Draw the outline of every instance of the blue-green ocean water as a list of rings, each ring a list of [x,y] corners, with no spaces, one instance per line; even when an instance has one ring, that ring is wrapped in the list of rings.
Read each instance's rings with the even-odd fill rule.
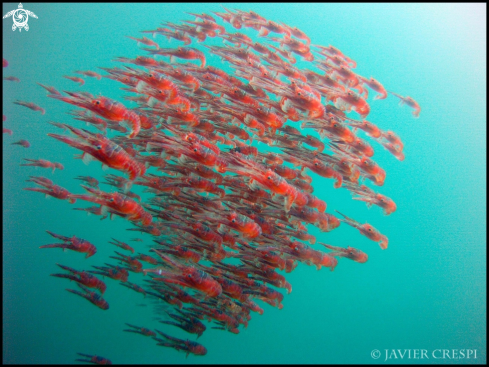
[[[10,62],[3,75],[20,77],[21,83],[3,82],[3,114],[9,118],[2,125],[14,131],[14,136],[3,135],[3,363],[73,363],[77,352],[104,356],[116,363],[384,363],[386,350],[427,350],[427,357],[390,359],[395,363],[486,363],[486,4],[316,4],[226,4],[230,9],[254,10],[266,18],[301,28],[315,44],[335,46],[358,63],[356,73],[379,80],[387,89],[415,98],[423,108],[419,119],[414,119],[408,106],[399,107],[395,97],[373,102],[369,119],[383,129],[395,131],[404,142],[406,159],[401,163],[374,142],[375,160],[388,172],[384,187],[375,189],[396,201],[398,211],[387,217],[377,208],[368,209],[363,203],[352,201],[347,190],[332,188],[332,181],[315,177],[315,194],[327,201],[330,213],[336,208],[374,226],[389,237],[389,248],[385,251],[345,224],[329,234],[310,229],[320,242],[360,248],[369,254],[368,263],[360,264],[342,259],[334,272],[301,265],[287,277],[294,290],[284,298],[282,311],[264,304],[264,315],[253,314],[249,326],[237,335],[209,328],[198,341],[208,348],[207,357],[188,356],[171,349],[158,347],[149,338],[122,332],[125,322],[164,330],[183,339],[189,335],[156,322],[150,301],[108,279],[106,296],[111,308],[106,312],[63,290],[77,286],[48,275],[59,271],[56,262],[82,270],[106,262],[115,249],[107,243],[112,236],[124,242],[136,235],[125,230],[132,225],[120,218],[104,221],[70,209],[79,206],[22,190],[29,175],[44,175],[72,192],[82,192],[72,176],[91,175],[100,178],[104,173],[95,161],[87,166],[72,157],[77,151],[45,135],[56,130],[47,121],[70,122],[67,105],[48,98],[36,81],[63,90],[83,90],[117,99],[121,96],[117,82],[88,78],[81,89],[62,75],[73,75],[73,71],[119,66],[111,60],[118,56],[135,57],[139,52],[135,42],[123,36],[140,37],[139,31],[157,28],[162,21],[194,20],[184,12],[223,11],[219,4],[104,5],[24,4],[24,8],[34,12],[39,19],[29,18],[29,32],[12,31],[12,18],[3,19],[3,56]],[[86,261],[80,253],[38,249],[52,240],[45,229],[68,236],[76,235],[97,245],[98,253]],[[54,172],[18,166],[23,158],[42,158],[63,163],[66,170]],[[442,358],[440,350],[477,350],[476,358]],[[46,116],[11,103],[17,99],[38,103],[46,109]],[[22,138],[33,144],[29,149],[9,144]],[[142,233],[145,243],[134,243],[146,252],[151,237]],[[17,3],[3,4],[3,14],[18,7]],[[372,350],[380,350],[381,358],[372,359]],[[169,47],[164,37],[156,36],[163,47]],[[227,68],[213,58],[212,65]],[[257,36],[255,30],[244,30],[246,34]],[[172,40],[171,47],[182,44]]]

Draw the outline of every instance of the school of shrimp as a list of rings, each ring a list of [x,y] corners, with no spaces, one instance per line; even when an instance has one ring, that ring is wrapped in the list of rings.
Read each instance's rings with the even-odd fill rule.
[[[178,24],[167,23],[158,29],[141,31],[154,37],[133,38],[147,54],[132,59],[119,57],[120,67],[102,68],[104,75],[91,71],[74,71],[79,76],[63,76],[82,87],[86,83],[82,77],[107,78],[124,85],[120,88],[129,93],[118,101],[84,92],[60,92],[56,88],[38,83],[49,97],[76,107],[69,114],[90,127],[86,129],[71,124],[48,121],[55,129],[49,136],[74,148],[85,163],[96,160],[122,174],[106,174],[104,183],[91,176],[73,177],[81,182],[80,193],[72,193],[44,176],[30,176],[27,181],[36,186],[24,188],[76,204],[85,203],[90,205],[74,209],[105,217],[119,216],[132,223],[131,230],[146,233],[144,242],[154,241],[149,253],[140,253],[142,246],[113,239],[109,244],[119,248],[110,259],[98,259],[100,265],[84,270],[58,264],[62,272],[50,275],[75,282],[77,289],[66,289],[105,311],[110,308],[103,296],[114,281],[166,306],[154,308],[166,332],[126,323],[125,331],[148,337],[159,346],[173,348],[187,354],[206,355],[206,348],[195,341],[179,339],[169,335],[175,326],[198,338],[210,327],[237,334],[247,327],[253,313],[263,314],[263,303],[281,309],[284,292],[291,293],[292,287],[283,274],[293,271],[299,263],[332,270],[345,258],[364,264],[368,259],[367,254],[359,249],[320,243],[306,230],[309,224],[327,233],[346,223],[385,250],[388,246],[388,238],[368,223],[361,223],[343,213],[326,213],[327,202],[314,195],[313,179],[316,175],[332,179],[332,187],[348,189],[354,199],[379,208],[388,216],[397,210],[394,201],[373,189],[384,184],[386,173],[373,159],[374,149],[358,132],[379,144],[400,161],[404,160],[402,140],[393,132],[382,130],[367,120],[370,110],[368,95],[374,93],[374,99],[386,99],[390,93],[411,108],[414,116],[419,117],[420,108],[416,100],[386,90],[379,81],[355,74],[356,63],[336,48],[313,45],[307,35],[298,29],[266,19],[254,12],[224,10],[212,14],[191,14],[196,19]],[[46,231],[55,241],[40,248],[59,248],[84,253],[86,258],[96,255],[95,245],[70,233],[59,234]],[[62,163],[28,158],[21,166],[63,170]],[[235,70],[231,74],[207,64],[208,54],[217,56]],[[110,359],[78,352],[80,362],[110,364]],[[161,36],[182,43],[179,48],[161,48]],[[15,104],[49,115],[43,108],[31,102],[19,101]],[[229,31],[233,29],[254,29],[259,42],[242,33]],[[279,154],[259,149],[252,142],[279,148]],[[203,46],[207,38],[221,39],[222,46]],[[11,144],[30,149],[30,141],[20,140]],[[21,82],[16,76],[3,77],[7,82]],[[308,128],[315,130],[321,139],[307,133]],[[13,131],[3,126],[3,133],[12,135]],[[4,71],[8,64],[3,58]]]

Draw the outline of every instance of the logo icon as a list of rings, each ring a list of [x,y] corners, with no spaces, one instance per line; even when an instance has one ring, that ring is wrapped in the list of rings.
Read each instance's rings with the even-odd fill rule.
[[[381,354],[382,353],[378,350],[374,350],[371,352],[371,356],[373,359],[377,359],[380,358]]]
[[[23,9],[23,4],[19,3],[18,7],[19,8],[9,12],[5,15],[4,14],[3,19],[7,18],[8,17],[13,16],[13,23],[12,30],[15,31],[18,27],[19,33],[23,27],[27,32],[29,29],[29,27],[27,23],[28,21],[29,15],[37,19],[38,18],[33,12]]]

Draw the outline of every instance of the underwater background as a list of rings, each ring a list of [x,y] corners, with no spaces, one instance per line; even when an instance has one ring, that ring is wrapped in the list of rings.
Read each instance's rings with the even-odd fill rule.
[[[56,262],[80,269],[101,264],[115,249],[107,243],[113,237],[124,242],[135,236],[146,240],[133,246],[145,250],[152,242],[149,235],[125,231],[132,226],[121,218],[103,220],[71,209],[76,206],[24,190],[28,176],[44,175],[72,192],[82,192],[73,176],[106,174],[95,161],[86,166],[74,158],[75,150],[45,135],[57,131],[46,121],[71,122],[65,112],[72,108],[48,98],[37,82],[64,90],[83,90],[117,99],[123,94],[115,82],[88,78],[81,89],[62,75],[74,75],[72,71],[118,66],[113,60],[118,56],[133,57],[142,54],[135,42],[123,36],[141,37],[140,30],[156,29],[163,21],[177,23],[195,18],[185,13],[223,12],[221,4],[24,4],[39,19],[29,18],[29,31],[12,31],[12,18],[3,19],[3,56],[10,64],[3,70],[4,76],[17,76],[21,83],[3,82],[3,114],[9,118],[2,125],[14,131],[14,136],[3,134],[3,363],[52,364],[73,363],[77,352],[107,357],[114,363],[300,363],[384,363],[386,349],[427,349],[429,359],[389,359],[393,363],[486,363],[486,4],[224,4],[228,9],[252,10],[268,19],[298,27],[311,38],[312,44],[333,45],[358,63],[355,72],[378,80],[389,90],[415,98],[422,108],[420,119],[414,119],[408,106],[399,107],[397,97],[371,102],[370,120],[382,129],[394,131],[403,140],[406,159],[401,163],[386,151],[375,146],[375,159],[387,173],[385,184],[379,191],[395,200],[398,211],[387,217],[377,208],[368,209],[364,203],[351,200],[348,190],[334,190],[331,181],[315,177],[315,194],[333,208],[352,215],[362,223],[367,221],[389,237],[389,248],[384,251],[346,224],[327,234],[308,226],[320,242],[359,248],[370,256],[366,264],[344,261],[332,272],[301,265],[287,277],[294,290],[284,298],[282,311],[262,303],[264,315],[252,314],[252,321],[237,335],[209,328],[199,340],[209,351],[203,358],[156,346],[152,340],[122,332],[126,323],[164,330],[179,338],[190,338],[184,331],[159,324],[154,319],[153,303],[108,279],[105,297],[112,307],[104,312],[67,292],[74,284],[48,276],[57,271]],[[76,252],[38,249],[52,240],[45,230],[86,239],[97,246],[98,254],[86,260]],[[477,349],[476,359],[434,359],[430,353],[437,349]],[[56,172],[19,166],[23,158],[41,158],[63,163],[65,170]],[[46,109],[46,116],[11,103],[17,99],[33,102]],[[161,47],[175,47],[182,43],[156,36]],[[10,144],[20,139],[30,140],[30,149]],[[3,14],[19,7],[17,3],[3,3]],[[383,352],[379,359],[371,358],[373,349]],[[209,63],[229,71],[228,65]],[[254,30],[239,31],[255,35]]]

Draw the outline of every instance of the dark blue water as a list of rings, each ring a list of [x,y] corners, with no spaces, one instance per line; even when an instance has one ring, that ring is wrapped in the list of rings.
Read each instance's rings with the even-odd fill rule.
[[[316,195],[328,202],[328,213],[335,209],[354,215],[362,224],[367,221],[389,237],[389,248],[384,251],[346,224],[327,234],[310,227],[317,240],[339,246],[353,246],[369,253],[369,262],[360,264],[342,259],[334,272],[301,265],[287,277],[294,290],[284,298],[282,311],[264,304],[264,315],[253,314],[249,326],[238,335],[210,329],[198,340],[208,348],[207,357],[195,357],[157,346],[151,339],[123,332],[126,323],[165,329],[155,321],[152,302],[108,279],[106,297],[111,306],[106,312],[63,290],[76,285],[48,276],[57,271],[56,262],[80,269],[103,264],[115,249],[106,243],[113,237],[126,242],[135,236],[128,221],[116,217],[112,222],[71,210],[75,205],[22,190],[29,175],[44,175],[72,192],[82,191],[72,177],[82,175],[104,176],[97,161],[87,166],[72,157],[77,151],[46,136],[47,132],[59,132],[46,121],[71,122],[66,104],[50,99],[36,81],[63,90],[81,89],[62,75],[73,75],[73,71],[116,66],[116,56],[136,57],[140,53],[135,42],[123,36],[140,37],[139,31],[157,28],[162,21],[194,20],[185,12],[223,11],[218,4],[107,5],[23,4],[39,18],[29,18],[29,31],[12,31],[12,18],[3,19],[3,55],[10,63],[3,76],[17,76],[21,83],[3,81],[3,113],[9,119],[2,125],[14,131],[14,136],[3,135],[3,363],[72,364],[78,352],[104,356],[116,363],[384,363],[387,349],[393,363],[486,363],[486,4],[388,4],[265,4],[225,5],[230,8],[255,11],[266,18],[296,26],[310,36],[313,44],[333,45],[358,62],[356,73],[378,79],[387,89],[415,98],[423,108],[419,119],[414,119],[408,106],[399,107],[395,97],[373,102],[369,119],[382,129],[395,131],[404,142],[406,159],[401,163],[375,143],[375,159],[387,173],[386,183],[379,191],[396,201],[398,210],[388,217],[379,210],[354,201],[346,190],[334,190],[332,181],[315,177]],[[38,249],[52,239],[45,231],[81,237],[97,245],[98,253],[86,261],[80,253]],[[83,90],[117,99],[122,95],[117,82],[87,78]],[[54,172],[19,166],[23,158],[42,158],[62,163],[66,170]],[[11,103],[18,99],[36,103],[46,108],[46,116]],[[143,233],[144,243],[133,244],[146,254],[152,239]],[[156,36],[162,47],[174,47],[182,43]],[[33,144],[29,149],[9,144],[22,138]],[[183,331],[166,328],[169,333],[180,338],[189,337]],[[396,352],[394,360],[392,350],[412,350],[411,359]],[[3,14],[18,8],[16,3],[3,4]],[[468,358],[461,358],[460,350],[477,351]],[[414,350],[427,350],[426,357],[415,358]],[[371,358],[374,350],[380,350],[380,359]],[[212,64],[226,69],[218,60],[214,58]],[[257,36],[251,29],[246,34]]]

